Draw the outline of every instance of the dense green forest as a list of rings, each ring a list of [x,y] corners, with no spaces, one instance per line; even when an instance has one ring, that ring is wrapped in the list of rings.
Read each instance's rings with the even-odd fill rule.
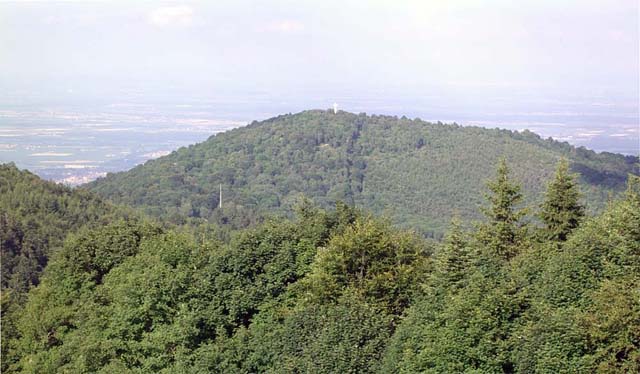
[[[83,190],[73,190],[65,186],[45,181],[26,171],[21,171],[12,164],[0,164],[0,248],[2,252],[2,288],[10,288],[16,291],[25,292],[33,285],[37,284],[39,276],[46,263],[51,250],[60,245],[67,234],[85,225],[101,225],[111,222],[117,215],[124,216],[131,214],[130,210],[114,207],[93,194]]]
[[[138,214],[127,208],[112,206],[93,194],[82,190],[74,190],[61,185],[45,181],[26,171],[21,171],[12,164],[0,164],[0,236],[2,307],[2,352],[4,357],[7,349],[6,342],[14,330],[7,313],[11,311],[16,312],[26,300],[26,294],[29,289],[39,283],[39,278],[52,252],[61,245],[66,236],[84,226],[95,227],[108,224],[118,217],[123,218]]]
[[[202,218],[212,222],[244,227],[257,222],[264,216],[291,212],[300,195],[309,197],[322,208],[329,208],[339,200],[379,215],[385,215],[402,228],[413,228],[428,236],[441,237],[454,213],[467,221],[481,218],[478,208],[482,203],[481,187],[491,175],[498,159],[504,155],[511,163],[515,176],[523,185],[527,204],[541,199],[545,181],[551,177],[556,162],[563,157],[569,159],[571,171],[579,172],[588,210],[600,212],[611,194],[623,191],[628,173],[636,173],[637,157],[595,152],[551,140],[545,140],[533,133],[460,126],[394,117],[314,110],[281,116],[216,135],[203,143],[181,149],[168,156],[148,162],[127,172],[112,174],[86,186],[102,196],[116,202],[141,207],[149,214],[180,223],[187,217]],[[223,208],[219,209],[219,185],[223,188]]]
[[[352,206],[355,200],[324,208],[335,196],[328,194],[315,203],[301,198],[293,204],[294,218],[270,220],[220,236],[213,225],[191,228],[169,228],[137,218],[116,221],[101,227],[86,227],[68,236],[60,249],[54,252],[39,284],[30,291],[25,307],[11,316],[15,330],[2,361],[4,372],[49,373],[304,373],[520,372],[525,373],[574,372],[640,372],[640,177],[629,175],[626,191],[594,215],[585,208],[582,192],[599,190],[598,184],[579,183],[566,161],[561,161],[539,187],[526,189],[515,167],[523,162],[518,156],[519,163],[501,161],[492,167],[486,187],[472,186],[484,199],[478,212],[483,218],[472,225],[464,216],[452,220],[443,241],[433,241]],[[590,171],[607,161],[616,166],[625,164],[619,157],[594,156]],[[195,147],[135,170],[140,173],[191,152]],[[513,140],[521,149],[531,141],[557,147],[545,141]],[[132,174],[109,177],[125,184]],[[182,195],[181,186],[196,186],[187,180],[174,185]],[[501,140],[519,136],[488,132]],[[531,191],[543,191],[534,199],[526,195]],[[457,132],[454,126],[442,126],[443,131]],[[323,119],[324,113],[305,113]],[[427,129],[441,127],[420,123]],[[283,156],[272,159],[287,163]],[[173,170],[184,172],[184,164]],[[606,174],[616,179],[617,171]]]

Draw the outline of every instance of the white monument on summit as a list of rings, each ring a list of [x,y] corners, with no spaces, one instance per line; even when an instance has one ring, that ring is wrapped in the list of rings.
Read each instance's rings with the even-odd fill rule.
[[[337,102],[336,104],[335,102],[333,105],[334,114],[337,114],[338,106]]]

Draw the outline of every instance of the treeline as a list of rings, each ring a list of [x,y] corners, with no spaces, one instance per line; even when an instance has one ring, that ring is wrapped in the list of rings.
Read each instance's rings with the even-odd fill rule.
[[[533,133],[459,126],[454,124],[431,123],[417,119],[313,110],[280,116],[213,136],[205,142],[188,147],[125,172],[109,175],[88,185],[89,189],[114,202],[139,207],[151,215],[182,224],[188,218],[242,228],[260,222],[265,215],[289,214],[300,195],[311,197],[321,207],[328,210],[340,200],[378,215],[387,215],[397,226],[415,229],[426,236],[439,238],[443,235],[454,211],[467,221],[482,219],[477,207],[482,204],[482,194],[479,188],[493,171],[493,167],[502,155],[511,161],[515,177],[521,180],[527,203],[539,200],[544,192],[544,182],[552,176],[555,163],[563,157],[569,159],[571,171],[580,172],[585,201],[591,211],[601,211],[611,193],[623,192],[628,173],[636,172],[637,157],[600,153],[541,138]],[[223,188],[223,209],[219,209],[219,186]]]
[[[586,214],[576,180],[565,161],[560,163],[537,209],[522,209],[523,193],[503,160],[488,187],[483,220],[467,231],[459,220],[454,220],[443,242],[434,242],[343,204],[328,212],[304,200],[296,203],[296,219],[266,222],[254,228],[233,232],[228,240],[209,240],[203,231],[194,236],[191,230],[170,230],[138,220],[119,221],[98,229],[86,229],[67,238],[61,249],[55,252],[39,285],[31,291],[25,307],[10,316],[16,332],[3,359],[3,372],[74,373],[337,372],[341,373],[486,372],[640,372],[640,178],[630,175],[626,194],[593,218]]]

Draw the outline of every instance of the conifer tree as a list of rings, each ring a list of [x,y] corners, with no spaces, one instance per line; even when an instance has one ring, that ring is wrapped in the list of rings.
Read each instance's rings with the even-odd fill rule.
[[[629,174],[627,181],[627,188],[625,194],[625,200],[631,203],[639,204],[640,200],[640,175]]]
[[[468,242],[462,229],[460,218],[454,218],[451,222],[451,226],[449,231],[446,236],[442,247],[436,258],[436,263],[435,280],[438,285],[443,285],[449,288],[456,286],[462,281],[469,268],[471,261],[471,254],[469,248]]]
[[[562,159],[558,164],[554,178],[548,185],[544,201],[541,205],[541,211],[539,216],[545,226],[543,232],[543,236],[547,239],[554,241],[565,241],[569,233],[577,227],[584,216],[585,212],[584,206],[580,202],[581,195],[576,180],[576,175],[569,173],[569,165],[567,159]]]
[[[523,230],[519,222],[526,212],[522,209],[518,210],[517,205],[522,201],[521,186],[510,179],[509,174],[509,169],[504,158],[499,163],[495,179],[488,182],[487,186],[491,192],[485,196],[489,203],[489,207],[482,209],[486,217],[488,222],[479,229],[480,240],[500,258],[508,260],[515,255],[515,247],[522,237]]]

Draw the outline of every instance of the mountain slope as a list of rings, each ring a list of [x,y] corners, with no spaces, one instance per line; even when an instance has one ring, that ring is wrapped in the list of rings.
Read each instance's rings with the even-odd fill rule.
[[[126,208],[113,206],[92,193],[45,181],[27,171],[22,171],[12,164],[0,164],[0,222],[1,304],[2,313],[1,317],[2,333],[0,340],[3,360],[0,371],[5,372],[12,361],[15,353],[14,347],[9,342],[18,336],[16,321],[22,313],[22,308],[27,299],[29,290],[39,284],[41,275],[50,257],[62,244],[67,235],[83,227],[93,227],[100,226],[119,218],[135,215]]]
[[[56,183],[44,181],[30,172],[20,170],[12,164],[0,164],[0,246],[2,258],[2,288],[10,288],[18,292],[26,292],[32,285],[37,284],[41,271],[45,267],[51,250],[60,245],[67,234],[85,225],[95,225],[111,221],[116,217],[123,217],[124,210],[114,207],[89,191],[75,190]]]
[[[484,181],[493,175],[497,160],[504,155],[514,172],[514,177],[521,181],[528,200],[537,202],[560,157],[568,157],[573,171],[581,173],[582,188],[591,209],[603,207],[609,193],[622,190],[628,173],[632,172],[638,158],[591,151],[550,140],[544,140],[533,133],[440,124],[394,117],[314,110],[280,116],[213,136],[203,143],[180,149],[167,156],[150,161],[127,172],[111,174],[88,185],[90,189],[113,201],[143,207],[149,214],[177,218],[188,216],[245,224],[262,214],[288,212],[301,193],[326,207],[341,200],[390,217],[397,224],[418,229],[427,234],[441,234],[454,213],[473,219],[478,218],[477,207],[481,202]],[[223,208],[219,209],[219,184],[223,188]]]

